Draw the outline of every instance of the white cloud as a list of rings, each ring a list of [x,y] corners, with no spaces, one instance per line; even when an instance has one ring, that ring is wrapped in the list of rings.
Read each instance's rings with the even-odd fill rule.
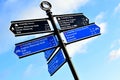
[[[63,13],[67,14],[76,10],[80,7],[83,6],[88,3],[89,0],[74,0],[76,1],[72,0],[49,0],[49,1],[52,5],[52,10],[53,14],[65,14]],[[40,17],[44,18],[42,17],[47,17],[45,11],[41,10],[38,4],[38,7],[30,6],[32,7],[27,8],[27,10],[24,10],[20,17],[18,18],[22,19],[26,19],[27,17],[27,19],[34,18],[42,18]]]
[[[113,50],[111,51],[109,56],[110,58],[110,60],[114,60],[120,58],[120,47],[119,49]]]
[[[106,32],[106,28],[107,24],[106,22],[104,22],[96,24],[100,27],[101,31],[101,33],[105,33]]]
[[[26,10],[24,10],[18,18],[22,20],[31,19],[45,18],[46,17],[46,13],[39,8],[39,6],[37,7],[31,7]]]
[[[67,48],[68,52],[70,56],[74,56],[76,54],[85,53],[87,49],[87,44],[93,40],[95,38],[88,38],[90,39],[85,39],[85,40],[74,43],[68,45]]]
[[[96,16],[95,21],[99,23],[100,23],[104,17],[105,13],[103,12],[101,12]]]
[[[95,19],[96,24],[100,27],[101,31],[101,33],[105,33],[106,31],[107,22],[103,22],[105,15],[105,14],[106,13],[102,12],[98,14]]]
[[[58,13],[56,14],[60,13],[58,14],[62,13],[60,14],[66,13],[67,15],[68,12],[72,12],[80,7],[85,5],[85,4],[89,2],[89,0],[50,0],[51,4],[52,2],[53,7],[53,11],[55,14]]]
[[[114,11],[115,13],[119,13],[120,11],[120,2],[116,7]]]
[[[110,60],[114,60],[120,58],[120,47],[119,49],[120,45],[120,39],[116,40],[112,43],[112,44],[110,48],[112,49],[110,53],[109,52],[109,56]]]

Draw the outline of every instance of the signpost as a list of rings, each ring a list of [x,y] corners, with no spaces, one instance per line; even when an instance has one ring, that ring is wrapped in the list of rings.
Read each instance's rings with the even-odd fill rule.
[[[59,50],[48,63],[48,72],[49,72],[51,76],[66,62],[65,56],[64,58],[63,51],[61,50]]]
[[[67,43],[69,43],[81,40],[95,36],[100,35],[100,28],[95,24],[91,24],[83,27],[76,28],[71,30],[65,31],[63,32],[67,41]]]
[[[68,53],[64,43],[60,35],[60,31],[58,30],[53,17],[51,10],[50,10],[52,6],[51,5],[49,2],[45,1],[43,1],[40,6],[41,6],[41,7],[45,12],[46,10],[47,16],[48,16],[51,23],[53,27],[54,31],[54,33],[57,37],[59,41],[59,45],[60,47],[63,51],[68,63],[70,69],[72,73],[75,80],[79,80],[79,79],[73,65]]]
[[[89,24],[89,20],[86,16],[81,13],[76,13],[78,14],[71,14],[59,15],[55,15],[55,16],[57,19],[60,26],[62,30],[71,29],[73,28],[85,26]]]
[[[56,49],[54,47],[53,49],[47,50],[44,52],[45,57],[48,62],[49,59],[52,55]]]
[[[12,20],[10,29],[15,35],[16,36],[20,36],[25,35],[36,34],[41,33],[50,32],[51,30],[46,18],[44,19],[39,19],[27,20],[17,21],[13,21]]]
[[[56,38],[54,38],[56,37],[52,35],[48,35],[50,36],[42,37],[35,39],[25,42],[17,44],[16,45],[15,52],[20,58],[34,54],[48,49],[53,48],[58,46],[58,43]]]
[[[75,14],[55,15],[52,15],[52,14],[51,10],[52,6],[49,2],[45,1],[44,1],[40,4],[41,10],[42,8],[45,12],[46,11],[48,18],[40,19],[27,20],[17,21],[12,21],[11,24],[10,29],[15,35],[16,36],[20,36],[34,34],[43,33],[52,32],[49,25],[47,20],[49,19],[50,23],[51,23],[54,30],[54,35],[52,34],[46,35],[48,36],[41,37],[23,42],[21,43],[16,44],[15,47],[14,53],[16,54],[21,58],[31,55],[36,54],[36,53],[45,51],[45,54],[44,54],[47,61],[49,60],[48,65],[48,70],[51,76],[66,62],[67,62],[70,69],[74,78],[74,80],[79,80],[79,78],[72,63],[71,58],[70,58],[66,48],[66,44],[64,43],[60,34],[62,31],[64,35],[68,44],[81,40],[95,36],[100,35],[100,28],[95,24],[89,24],[89,20],[86,16],[81,13]],[[61,30],[58,29],[55,23],[54,18],[55,16],[60,26]],[[57,51],[56,48],[57,47],[58,47],[61,49],[54,55],[52,54]],[[54,56],[52,57],[51,57],[52,55]]]

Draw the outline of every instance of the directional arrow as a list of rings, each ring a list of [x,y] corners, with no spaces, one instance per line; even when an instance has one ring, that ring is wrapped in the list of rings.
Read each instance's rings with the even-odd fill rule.
[[[89,20],[86,16],[81,13],[77,13],[75,14],[69,14],[59,15],[55,15],[55,17],[56,17],[59,24],[62,30],[70,29],[73,28],[85,26],[89,24]]]
[[[35,39],[20,43],[16,44],[15,51],[14,50],[15,54],[17,54],[20,58],[24,57],[37,53],[43,51],[53,48],[58,46],[58,43],[56,37],[52,35],[47,35],[49,36],[37,38]]]
[[[51,32],[51,30],[46,18],[44,19],[38,19],[28,20],[14,21],[11,22],[10,30],[16,35],[14,36],[18,36],[27,35],[40,33]]]
[[[51,76],[61,67],[62,67],[62,65],[66,62],[66,58],[64,57],[63,52],[64,51],[60,50],[54,55],[56,56],[52,56],[54,57],[48,62],[48,70]]]
[[[65,31],[63,32],[67,41],[67,43],[73,43],[73,42],[81,40],[95,36],[100,35],[100,27],[93,23],[93,24],[88,25],[83,27],[76,28],[71,30]]]

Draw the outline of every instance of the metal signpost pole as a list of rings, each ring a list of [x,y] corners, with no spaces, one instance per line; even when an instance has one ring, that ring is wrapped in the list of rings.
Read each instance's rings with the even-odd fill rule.
[[[72,73],[75,80],[79,80],[79,79],[73,65],[71,60],[69,56],[64,43],[60,35],[60,33],[56,26],[55,22],[53,18],[52,13],[50,10],[52,6],[51,5],[49,2],[45,1],[43,1],[40,6],[41,6],[41,7],[45,12],[46,10],[47,16],[48,14],[49,19],[51,22],[54,29],[55,35],[57,35],[57,39],[58,37],[60,47],[62,48],[65,56],[67,60],[67,61]]]

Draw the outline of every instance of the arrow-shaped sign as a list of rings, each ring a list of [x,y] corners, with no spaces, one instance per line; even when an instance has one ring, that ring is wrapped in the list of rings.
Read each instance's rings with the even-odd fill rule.
[[[62,50],[59,50],[48,63],[48,72],[49,72],[51,76],[61,67],[62,67],[62,65],[66,62],[66,58],[64,57],[63,52]]]
[[[20,58],[25,57],[39,52],[53,48],[58,46],[58,43],[56,37],[53,35],[48,35],[50,36],[42,37],[31,40],[21,43],[16,44],[15,51],[14,50],[15,54],[17,54]]]
[[[75,14],[69,14],[59,15],[55,15],[55,17],[56,17],[59,24],[62,30],[70,29],[73,28],[85,26],[89,24],[89,20],[86,16],[81,13],[77,13]]]
[[[51,30],[46,18],[44,19],[38,19],[28,20],[14,21],[11,22],[10,30],[16,35],[14,36],[18,36],[27,35],[41,33],[50,32]]]
[[[73,42],[81,40],[95,36],[100,35],[100,27],[93,23],[91,24],[86,26],[73,29],[66,31],[63,32],[67,41],[67,43],[73,43]]]

